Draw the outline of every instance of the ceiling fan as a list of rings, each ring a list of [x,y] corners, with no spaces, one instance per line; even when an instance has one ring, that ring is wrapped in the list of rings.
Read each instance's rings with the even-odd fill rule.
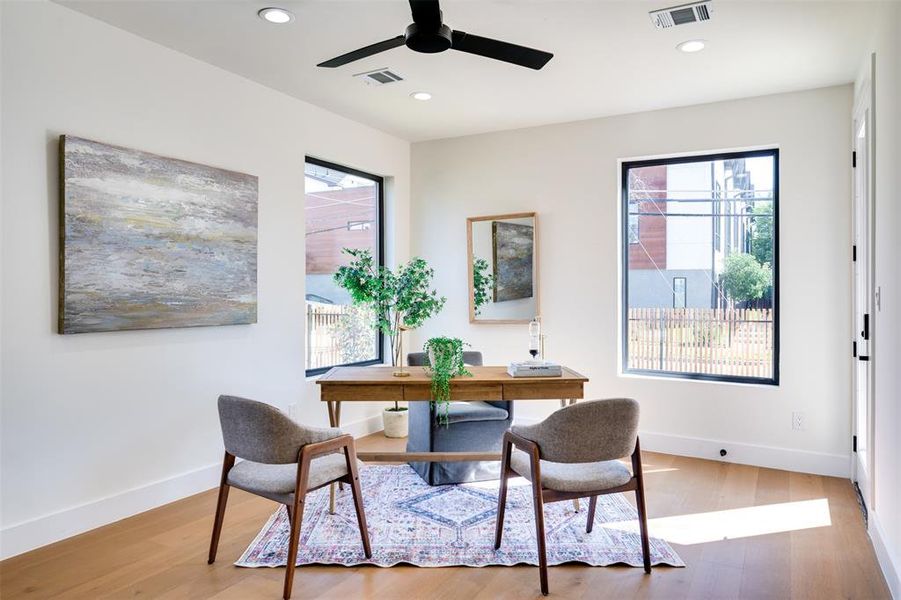
[[[537,70],[542,68],[554,55],[550,53],[518,45],[474,35],[458,30],[453,30],[443,23],[438,0],[409,0],[413,21],[402,35],[358,49],[318,64],[318,67],[334,68],[404,45],[412,50],[423,53],[436,53],[451,49],[469,53],[526,67]]]

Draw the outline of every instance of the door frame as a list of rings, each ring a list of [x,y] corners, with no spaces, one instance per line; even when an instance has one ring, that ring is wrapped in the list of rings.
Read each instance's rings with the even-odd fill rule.
[[[864,115],[866,120],[865,145],[865,155],[862,160],[857,160],[852,173],[851,205],[852,243],[860,248],[864,243],[866,252],[858,253],[858,258],[862,254],[866,263],[868,291],[866,306],[860,308],[860,312],[869,315],[869,326],[866,350],[867,361],[861,361],[861,323],[858,319],[858,296],[856,271],[858,264],[851,262],[852,292],[851,315],[853,339],[859,347],[852,371],[851,435],[855,436],[860,428],[858,422],[858,371],[860,362],[864,362],[867,374],[867,423],[863,424],[867,443],[865,481],[860,482],[858,456],[852,447],[851,458],[851,480],[859,485],[863,500],[868,509],[875,509],[875,458],[875,395],[874,374],[876,330],[875,291],[875,229],[874,216],[875,212],[874,163],[875,148],[874,131],[874,65],[871,61],[869,72],[863,79],[854,98],[851,117],[851,137],[852,151],[856,151],[858,124]],[[865,176],[865,202],[868,215],[867,239],[862,242],[857,239],[857,178],[860,173]]]

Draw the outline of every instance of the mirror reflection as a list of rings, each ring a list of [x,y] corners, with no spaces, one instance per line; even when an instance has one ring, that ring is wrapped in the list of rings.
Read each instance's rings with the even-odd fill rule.
[[[537,235],[537,215],[532,212],[468,218],[469,293],[470,321],[474,323],[526,323],[539,314]]]

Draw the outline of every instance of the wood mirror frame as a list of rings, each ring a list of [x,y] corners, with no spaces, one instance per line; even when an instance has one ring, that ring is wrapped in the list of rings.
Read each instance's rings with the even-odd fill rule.
[[[473,324],[528,324],[534,316],[540,316],[540,297],[538,217],[536,212],[521,212],[517,213],[471,217],[467,218],[467,266],[469,321]],[[487,221],[498,221],[531,218],[533,222],[533,295],[535,307],[534,314],[522,319],[490,319],[480,318],[475,314],[473,273],[473,223]]]

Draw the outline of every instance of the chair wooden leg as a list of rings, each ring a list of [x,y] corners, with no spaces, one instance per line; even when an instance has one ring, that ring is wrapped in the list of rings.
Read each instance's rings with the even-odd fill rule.
[[[299,540],[302,524],[305,500],[311,457],[302,453],[298,466],[298,474],[293,506],[291,511],[292,515],[290,537],[288,543],[288,553],[284,585],[283,599],[288,600],[291,596],[299,544]]]
[[[549,594],[545,528],[542,488],[541,482],[539,457],[537,449],[532,452],[531,463],[533,502],[535,517],[541,591],[544,596]]]
[[[353,498],[365,556],[367,559],[372,558],[372,554],[366,519],[362,492],[356,460],[355,448],[351,445],[346,448],[345,457],[350,478],[351,489]]]
[[[285,505],[289,522],[290,524],[293,520],[293,507],[291,504],[287,504]]]
[[[587,534],[592,532],[595,518],[597,499],[597,496],[593,496],[590,498],[589,505],[586,530]]]
[[[651,564],[649,544],[649,539],[643,480],[639,441],[636,438],[636,445],[632,457],[633,475],[636,479],[636,503],[639,520],[644,569],[647,574],[651,574]]]
[[[505,439],[503,445],[501,461],[500,481],[498,499],[498,506],[496,516],[496,521],[495,550],[500,548],[502,541],[503,528],[505,516],[505,510],[508,486],[508,475],[510,457],[512,449],[512,443]]]
[[[212,564],[215,560],[217,552],[227,501],[230,486],[227,483],[227,476],[235,461],[235,456],[226,452],[224,458],[217,503],[209,551],[208,564]]]

